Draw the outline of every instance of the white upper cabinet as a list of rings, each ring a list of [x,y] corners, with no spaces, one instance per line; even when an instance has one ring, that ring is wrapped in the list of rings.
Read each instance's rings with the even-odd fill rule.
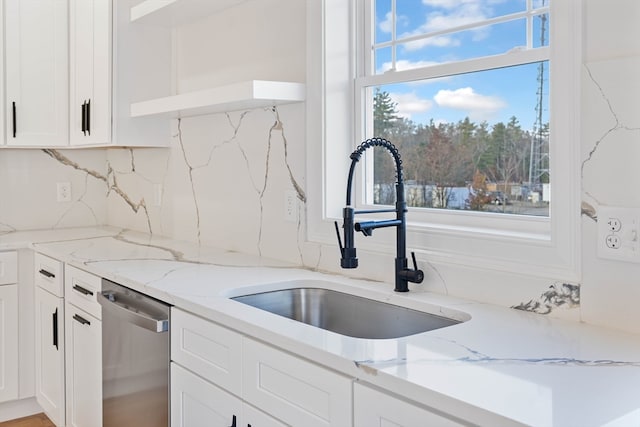
[[[70,145],[80,145],[108,144],[111,140],[111,65],[112,6],[111,0],[70,0],[70,23],[70,62],[69,76],[70,86]]]
[[[6,144],[12,146],[53,146],[68,145],[68,0],[5,0],[4,22],[5,28],[5,85],[6,89],[4,106],[6,137]]]

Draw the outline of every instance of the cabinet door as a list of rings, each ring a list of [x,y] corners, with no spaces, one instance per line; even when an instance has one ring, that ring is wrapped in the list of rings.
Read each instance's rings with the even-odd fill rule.
[[[49,418],[58,426],[65,426],[64,365],[64,308],[63,299],[52,294],[41,288],[35,287],[35,302],[36,306],[35,313],[35,330],[36,340],[35,344],[36,378],[36,397],[38,402],[42,407]]]
[[[66,401],[67,427],[102,427],[102,322],[71,304],[66,303],[65,312],[66,364]]]
[[[237,395],[241,395],[241,370],[242,336],[238,333],[206,320],[176,308],[172,308],[171,315],[171,360],[175,361],[209,381]]]
[[[459,427],[464,425],[427,409],[409,403],[387,394],[361,384],[357,382],[354,386],[354,427],[369,427],[373,426],[396,427],[422,427],[426,426]]]
[[[286,427],[286,425],[250,405],[243,403],[242,422],[238,427]]]
[[[5,252],[0,252],[0,285],[11,284],[17,283],[17,272],[18,268],[17,251],[7,251]]]
[[[111,141],[111,43],[112,7],[111,0],[70,0],[70,120],[70,144],[77,145],[105,144]]]
[[[18,305],[18,293],[17,284],[0,286],[0,343],[4,344],[0,348],[0,402],[10,400],[14,400],[18,398],[18,313],[17,309]]]
[[[4,110],[6,115],[6,140],[8,145],[68,146],[68,0],[5,0],[5,56],[6,78],[6,101]]]
[[[352,380],[318,365],[296,357],[274,348],[250,339],[245,339],[243,343],[242,359],[243,363],[242,379],[243,383],[243,397],[246,402],[272,415],[289,425],[311,427],[343,427],[352,425]]]
[[[241,400],[188,371],[175,363],[171,363],[171,427],[240,427],[242,404]]]

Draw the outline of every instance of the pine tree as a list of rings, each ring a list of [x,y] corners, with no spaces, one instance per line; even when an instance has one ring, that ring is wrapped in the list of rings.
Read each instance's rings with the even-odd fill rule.
[[[397,111],[397,104],[391,98],[389,93],[376,88],[374,98],[374,136],[385,138],[389,138],[391,129],[393,128],[398,120]]]

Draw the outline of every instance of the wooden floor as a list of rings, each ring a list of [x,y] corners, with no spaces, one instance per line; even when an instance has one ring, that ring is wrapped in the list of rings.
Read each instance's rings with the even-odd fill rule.
[[[0,427],[55,427],[55,425],[47,418],[45,414],[42,413],[27,417],[4,422],[0,422]]]

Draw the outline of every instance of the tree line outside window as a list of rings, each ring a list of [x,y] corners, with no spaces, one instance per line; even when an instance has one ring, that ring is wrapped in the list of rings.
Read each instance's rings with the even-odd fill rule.
[[[532,184],[530,167],[533,143],[542,137],[544,148],[548,154],[548,122],[535,131],[523,129],[515,115],[505,122],[490,124],[485,121],[477,123],[466,117],[456,123],[436,123],[433,119],[426,123],[415,123],[411,120],[398,115],[397,105],[386,91],[377,88],[374,93],[373,112],[374,135],[390,140],[398,147],[402,155],[408,205],[412,207],[473,210],[544,216],[548,216],[549,208],[547,202],[542,201],[543,184],[549,184],[549,173],[545,173]],[[386,151],[375,149],[374,154],[374,187],[373,195],[375,204],[394,204],[395,168]]]

